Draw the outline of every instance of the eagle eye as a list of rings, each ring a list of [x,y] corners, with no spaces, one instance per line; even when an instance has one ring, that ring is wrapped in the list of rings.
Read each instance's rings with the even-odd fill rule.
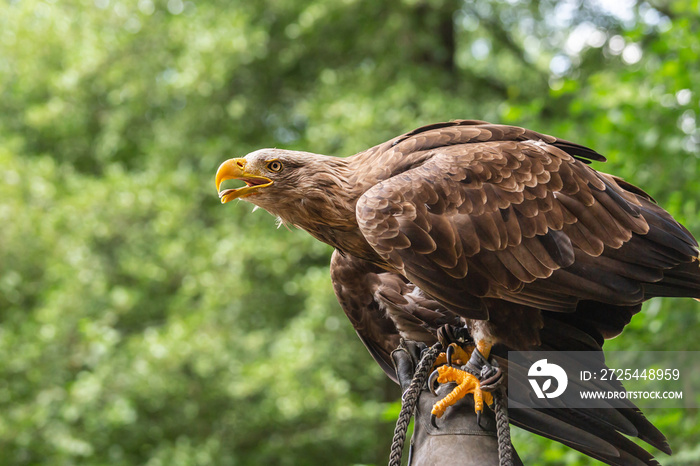
[[[268,162],[266,166],[268,170],[272,171],[273,172],[277,172],[281,171],[283,167],[282,163],[278,160],[273,160],[269,162]]]

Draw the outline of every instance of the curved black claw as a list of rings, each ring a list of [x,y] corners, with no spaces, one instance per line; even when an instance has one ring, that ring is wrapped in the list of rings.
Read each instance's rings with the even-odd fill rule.
[[[437,429],[438,429],[437,422],[436,423],[437,417],[436,415],[431,413],[430,422],[433,427]]]
[[[428,382],[428,387],[431,393],[435,396],[437,396],[437,393],[435,387],[435,383],[438,377],[439,377],[439,373],[437,369],[433,371],[429,377]]]
[[[446,357],[446,362],[448,366],[452,366],[452,358],[454,354],[455,350],[453,345],[449,345],[446,349],[445,353]]]
[[[482,412],[480,411],[476,411],[476,416],[477,424],[482,430],[483,428],[480,423],[481,417]]]

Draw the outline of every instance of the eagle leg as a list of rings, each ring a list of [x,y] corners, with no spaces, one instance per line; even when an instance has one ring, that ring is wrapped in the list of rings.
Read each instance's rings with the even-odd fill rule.
[[[431,424],[437,428],[436,419],[442,416],[447,409],[471,392],[474,396],[475,411],[478,425],[483,411],[484,400],[489,405],[493,405],[493,397],[490,392],[482,389],[482,381],[487,382],[490,389],[499,381],[501,374],[500,368],[489,363],[487,358],[490,353],[491,345],[482,341],[478,341],[475,347],[468,345],[466,349],[471,351],[471,356],[458,344],[452,343],[447,347],[446,351],[439,356],[438,361],[444,361],[443,365],[439,366],[431,375],[428,382],[429,389],[435,394],[434,385],[436,381],[441,384],[448,383],[458,383],[456,387],[446,396],[435,404],[431,412]],[[452,365],[453,360],[461,365],[461,369]]]

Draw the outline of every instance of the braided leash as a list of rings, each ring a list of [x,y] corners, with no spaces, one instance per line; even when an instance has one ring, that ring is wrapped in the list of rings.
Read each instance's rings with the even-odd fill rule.
[[[513,466],[513,452],[510,433],[507,402],[505,388],[502,386],[493,392],[495,408],[495,413],[497,430],[499,462],[499,466]]]
[[[423,355],[414,374],[414,376],[408,388],[402,396],[402,408],[396,423],[390,455],[389,466],[400,466],[406,435],[411,418],[413,416],[419,395],[432,367],[440,352],[442,347],[441,343],[438,342],[428,349]]]
[[[414,413],[418,398],[429,373],[442,348],[442,343],[437,343],[424,353],[417,367],[412,380],[408,388],[402,396],[402,408],[395,427],[389,462],[389,466],[400,466],[404,445],[409,424]],[[498,441],[499,466],[513,466],[513,455],[508,416],[507,402],[504,387],[501,386],[493,392]]]

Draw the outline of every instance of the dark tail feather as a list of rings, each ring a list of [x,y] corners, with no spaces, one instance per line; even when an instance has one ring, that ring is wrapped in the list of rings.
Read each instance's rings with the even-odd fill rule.
[[[671,269],[664,271],[662,280],[655,283],[644,284],[645,298],[658,297],[691,297],[696,299],[700,299],[700,261],[694,260],[692,261],[683,263]]]
[[[509,409],[512,424],[550,439],[555,440],[602,462],[615,466],[644,465],[655,466],[660,465],[651,454],[613,429],[590,418],[586,417],[584,410],[572,410],[560,409],[545,411],[530,409],[520,409],[514,407]]]
[[[637,437],[665,453],[671,455],[672,451],[665,436],[650,422],[638,408],[623,408],[616,410],[626,417],[637,427],[638,431]]]
[[[511,423],[524,429],[564,444],[604,463],[617,466],[640,465],[659,465],[650,453],[625,436],[637,437],[667,454],[671,454],[671,450],[665,437],[644,415],[640,410],[630,403],[629,408],[595,409],[574,409],[570,408],[540,409],[527,408],[513,404],[508,405]],[[639,311],[641,305],[629,306],[617,306],[582,300],[574,313],[543,312],[543,327],[541,331],[541,346],[543,350],[571,349],[596,352],[603,358],[602,347],[604,337],[619,333],[632,315]],[[498,361],[507,372],[512,362],[507,360]],[[509,390],[527,390],[525,386],[509,386]],[[494,351],[501,352],[506,348],[495,347]]]

